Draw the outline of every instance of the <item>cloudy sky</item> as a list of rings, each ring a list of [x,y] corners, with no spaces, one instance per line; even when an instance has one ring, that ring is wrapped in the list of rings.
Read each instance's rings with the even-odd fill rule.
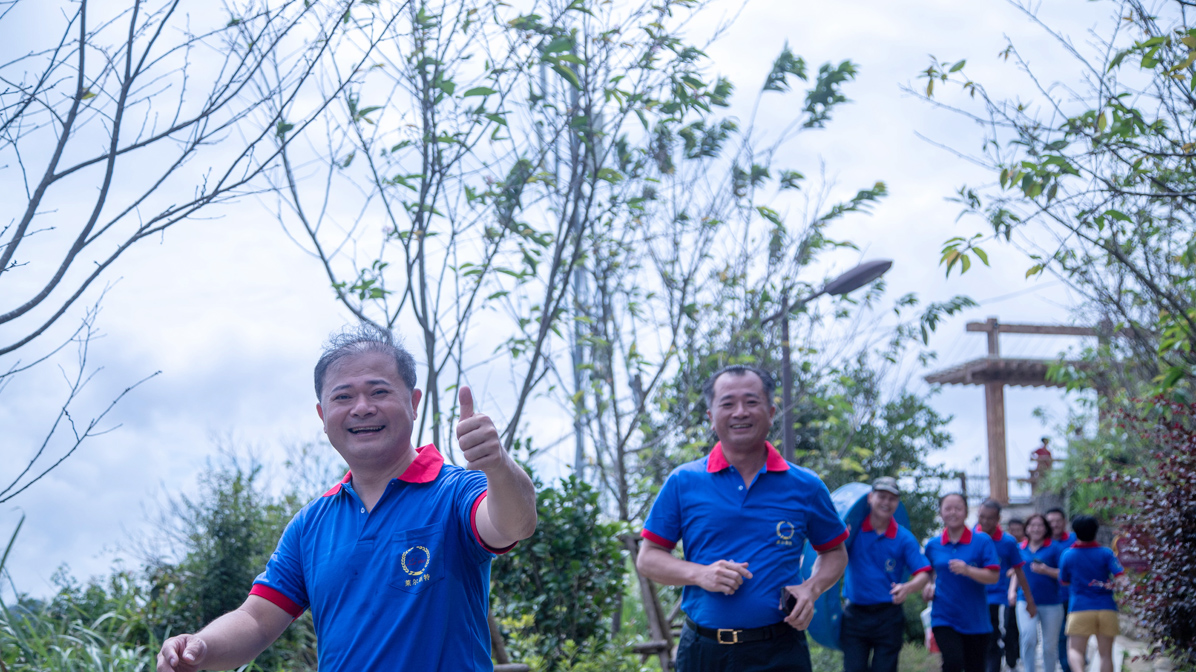
[[[64,562],[80,578],[107,571],[132,538],[149,532],[155,508],[166,494],[195,492],[195,478],[223,441],[254,447],[266,461],[281,461],[286,446],[321,437],[309,374],[323,339],[349,319],[334,301],[318,263],[287,239],[271,214],[247,201],[216,219],[179,225],[160,239],[135,247],[117,267],[98,322],[104,337],[92,345],[91,362],[101,367],[86,401],[97,409],[119,389],[157,370],[163,373],[131,393],[108,417],[116,430],[90,441],[60,468],[0,509],[0,539],[6,540],[22,514],[27,521],[7,565],[19,589],[36,595],[49,592],[52,571]],[[980,148],[981,128],[902,90],[903,85],[923,86],[916,76],[934,57],[947,62],[967,58],[969,73],[998,95],[1029,94],[1026,77],[997,56],[1011,39],[1047,81],[1076,82],[1078,70],[1051,36],[1013,5],[999,0],[842,0],[830,4],[793,0],[753,0],[711,53],[716,69],[740,85],[739,109],[745,109],[773,59],[785,43],[812,64],[850,59],[860,66],[859,78],[844,89],[853,102],[841,108],[827,131],[803,135],[779,164],[808,165],[822,159],[831,177],[846,190],[885,180],[892,195],[870,216],[847,219],[834,232],[861,245],[867,258],[892,258],[888,298],[915,291],[927,302],[966,293],[982,305],[942,325],[932,343],[943,367],[985,354],[984,335],[964,333],[964,322],[995,316],[1006,322],[1071,323],[1076,298],[1054,279],[1025,280],[1026,258],[1012,248],[990,247],[992,266],[946,279],[936,260],[943,239],[980,230],[978,221],[956,221],[958,206],[946,200],[961,183],[982,184],[992,177],[918,135],[974,154]],[[14,381],[0,396],[0,482],[7,483],[26,463],[56,411],[65,388],[57,371],[44,369]],[[983,390],[971,387],[947,390],[932,399],[936,409],[951,416],[955,446],[935,459],[973,473],[986,473]],[[1060,422],[1066,413],[1066,398],[1057,391],[1013,389],[1006,392],[1010,473],[1023,473],[1039,436],[1052,431],[1030,413],[1043,406]],[[1091,27],[1109,22],[1110,5],[1079,0],[1053,0],[1040,8],[1040,17],[1082,46]],[[1064,338],[1005,336],[1001,347],[1008,356],[1052,356],[1076,341]],[[787,117],[785,110],[764,108],[760,124]],[[728,0],[713,11],[735,12],[740,2]],[[4,223],[14,218],[12,207],[0,204]],[[924,391],[920,370],[908,383]],[[549,455],[545,469],[559,469],[560,461]]]

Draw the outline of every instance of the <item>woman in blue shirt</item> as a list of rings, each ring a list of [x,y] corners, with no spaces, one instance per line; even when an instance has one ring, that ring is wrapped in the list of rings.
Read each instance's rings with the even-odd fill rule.
[[[1026,574],[1032,595],[1037,607],[1037,616],[1030,616],[1024,593],[1015,583],[1011,583],[1009,593],[1010,605],[1016,604],[1018,628],[1020,634],[1021,657],[1025,662],[1025,672],[1037,672],[1037,663],[1035,653],[1041,630],[1041,640],[1043,644],[1043,660],[1051,662],[1044,665],[1045,672],[1053,672],[1054,664],[1058,659],[1058,642],[1064,614],[1062,602],[1059,597],[1058,570],[1061,553],[1065,549],[1059,544],[1052,544],[1050,525],[1042,514],[1035,513],[1026,520],[1025,528],[1027,537],[1021,544],[1021,554],[1029,569]]]
[[[968,509],[966,501],[961,494],[951,493],[940,498],[940,516],[946,526],[941,535],[933,537],[926,543],[925,554],[933,568],[934,584],[924,589],[924,598],[932,602],[931,623],[935,640],[942,654],[942,672],[985,672],[987,648],[992,627],[990,619],[985,586],[998,582],[1000,564],[993,541],[988,534],[973,534],[966,524]]]

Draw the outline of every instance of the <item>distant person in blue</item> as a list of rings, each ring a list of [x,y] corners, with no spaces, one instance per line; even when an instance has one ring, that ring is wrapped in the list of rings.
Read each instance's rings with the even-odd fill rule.
[[[1000,564],[993,541],[987,534],[973,533],[966,524],[968,509],[966,500],[959,493],[951,493],[940,498],[940,515],[945,527],[941,534],[931,538],[926,544],[924,552],[933,569],[934,583],[923,590],[923,597],[932,604],[931,621],[934,638],[942,654],[942,672],[985,672],[987,650],[992,629],[987,606],[986,586],[998,583]]]
[[[1043,647],[1044,672],[1054,672],[1058,657],[1058,640],[1063,621],[1063,606],[1059,596],[1058,571],[1060,557],[1064,549],[1052,541],[1050,527],[1044,515],[1034,513],[1025,522],[1026,539],[1019,545],[1023,561],[1029,565],[1029,571],[1026,576],[1030,589],[1028,593],[1012,581],[1008,588],[1008,600],[1011,605],[1015,605],[1021,644],[1021,657],[1024,662],[1025,672],[1037,672],[1036,646],[1041,639]],[[1028,599],[1033,599],[1037,607],[1037,615],[1029,613]]]
[[[883,477],[875,480],[868,496],[869,514],[847,544],[849,559],[845,576],[844,592],[847,602],[844,606],[841,623],[840,647],[843,652],[844,672],[896,672],[905,634],[905,619],[902,605],[909,595],[918,593],[928,584],[931,568],[913,534],[896,522],[894,516],[900,503],[900,490],[895,478]]]
[[[703,387],[708,417],[718,441],[707,457],[679,466],[671,473],[654,502],[644,527],[636,566],[641,574],[661,584],[682,586],[682,608],[687,617],[678,646],[676,668],[680,672],[761,672],[775,670],[810,672],[811,664],[804,631],[809,626],[817,597],[837,583],[848,560],[842,544],[849,535],[822,480],[810,470],[790,464],[766,441],[776,410],[773,399],[776,384],[767,372],[748,366],[729,366],[715,373]],[[807,538],[819,555],[808,580],[799,578],[802,553]],[[679,542],[683,543],[684,560],[670,553]]]
[[[1061,553],[1072,546],[1075,542],[1075,537],[1067,531],[1068,523],[1065,512],[1059,508],[1051,508],[1046,511],[1045,516],[1052,529],[1052,543],[1058,545]],[[1058,640],[1059,662],[1062,672],[1071,672],[1067,651],[1066,633],[1061,629]],[[1064,608],[1064,621],[1067,617],[1070,593],[1068,587],[1060,584],[1060,594],[1059,598]]]
[[[329,440],[351,469],[344,479],[295,515],[244,603],[194,634],[177,635],[165,641],[157,658],[158,671],[233,670],[250,662],[277,638],[305,609],[311,609],[319,643],[318,665],[321,672],[416,670],[492,670],[487,619],[490,560],[534,532],[537,517],[535,490],[526,472],[504,451],[492,420],[475,412],[469,387],[461,387],[457,439],[469,470],[446,464],[434,444],[416,448],[410,443],[420,398],[413,357],[382,330],[364,327],[332,338],[315,367],[316,409]]]
[[[1101,672],[1113,672],[1112,652],[1114,640],[1120,631],[1117,606],[1114,600],[1115,580],[1124,575],[1124,570],[1112,550],[1098,544],[1095,540],[1100,523],[1092,516],[1081,515],[1072,520],[1072,525],[1077,541],[1062,555],[1059,572],[1059,583],[1072,587],[1066,629],[1068,640],[1068,656],[1073,669],[1083,670],[1089,638],[1096,635]]]
[[[1028,587],[1027,578],[1023,570],[1024,563],[1017,540],[1010,534],[1003,531],[1000,526],[1001,505],[997,501],[990,499],[982,503],[978,512],[978,523],[975,530],[989,535],[993,541],[1000,561],[999,581],[986,587],[990,621],[992,628],[987,656],[987,672],[1000,672],[1002,660],[1006,660],[1011,670],[1015,666],[1018,657],[1009,644],[1003,626],[1005,622],[1002,612],[1006,604],[1009,587],[1013,582],[1024,589]],[[1028,595],[1027,608],[1031,615],[1037,614],[1033,595]],[[1009,574],[1016,580],[1011,582]]]

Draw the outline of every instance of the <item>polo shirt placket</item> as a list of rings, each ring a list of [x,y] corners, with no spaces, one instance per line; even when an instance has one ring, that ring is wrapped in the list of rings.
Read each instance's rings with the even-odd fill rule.
[[[948,565],[952,559],[959,559],[971,566],[999,571],[1000,565],[992,539],[986,534],[974,534],[966,527],[958,542],[951,542],[946,529],[940,536],[932,538],[926,545],[925,554],[936,572],[936,585],[931,615],[932,626],[950,627],[962,634],[988,634],[992,629],[987,604],[986,586],[968,577],[952,573]]]
[[[1033,572],[1031,568],[1027,568],[1025,574],[1036,603],[1042,605],[1054,605],[1061,604],[1059,597],[1059,582],[1054,578]],[[1057,570],[1062,550],[1059,545],[1054,543],[1049,538],[1044,540],[1043,545],[1036,551],[1030,551],[1028,538],[1019,545],[1024,563],[1038,562]],[[1020,601],[1026,601],[1023,589],[1019,586],[1017,594]]]
[[[670,550],[683,540],[686,560],[706,566],[721,559],[747,563],[752,576],[732,596],[708,592],[695,585],[682,588],[682,608],[688,617],[705,628],[752,628],[773,625],[787,616],[779,607],[783,586],[800,584],[800,565],[803,546],[808,537],[816,550],[827,550],[845,541],[848,532],[835,509],[826,486],[812,471],[787,463],[770,444],[764,468],[746,486],[740,473],[726,460],[719,443],[707,457],[682,465],[671,473],[653,505],[641,536]]]
[[[307,608],[311,608],[319,645],[320,670],[387,670],[396,668],[490,670],[489,628],[487,622],[490,562],[495,555],[510,549],[488,549],[477,532],[475,516],[486,490],[485,474],[446,464],[434,445],[418,448],[416,459],[400,477],[391,480],[372,510],[367,512],[352,486],[351,472],[321,497],[305,506],[287,527],[264,572],[256,578],[251,593],[267,599],[297,618]]]

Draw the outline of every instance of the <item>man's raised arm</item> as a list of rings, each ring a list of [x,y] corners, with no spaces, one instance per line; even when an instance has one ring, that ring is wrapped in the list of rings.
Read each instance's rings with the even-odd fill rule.
[[[157,658],[157,672],[192,672],[198,670],[232,670],[249,663],[279,637],[293,619],[286,611],[262,597],[251,595],[240,607],[214,620],[196,634],[184,634],[169,638],[163,644]]]
[[[460,417],[457,427],[458,442],[469,468],[483,471],[487,480],[487,493],[478,508],[475,519],[479,536],[486,545],[494,549],[503,549],[531,536],[535,531],[537,520],[535,489],[530,477],[503,449],[496,427],[487,416],[474,413],[472,394],[469,387],[462,386],[459,393]]]
[[[709,565],[702,565],[673,556],[669,549],[648,539],[643,539],[636,561],[638,571],[644,576],[663,585],[685,586],[695,585],[710,592],[716,592],[731,595],[741,586],[744,580],[752,578],[752,573],[747,570],[747,562],[740,563],[729,560],[719,560]]]

